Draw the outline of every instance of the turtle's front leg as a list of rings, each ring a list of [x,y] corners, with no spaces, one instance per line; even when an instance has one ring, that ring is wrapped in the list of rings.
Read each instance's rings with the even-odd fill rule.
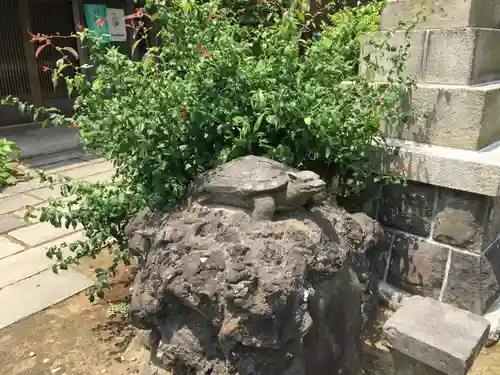
[[[254,206],[251,217],[252,223],[255,223],[262,220],[272,220],[275,212],[275,200],[270,196],[265,196],[259,197],[254,198]]]

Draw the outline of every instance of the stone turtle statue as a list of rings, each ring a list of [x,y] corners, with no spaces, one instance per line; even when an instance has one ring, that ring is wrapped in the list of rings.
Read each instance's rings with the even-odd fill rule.
[[[326,183],[320,179],[319,175],[311,171],[301,171],[264,157],[250,155],[235,159],[201,175],[193,181],[189,192],[190,202],[196,201],[202,203],[218,204],[250,209],[252,221],[269,220],[273,218],[275,211],[287,211],[299,208],[310,202],[319,201],[326,191]]]

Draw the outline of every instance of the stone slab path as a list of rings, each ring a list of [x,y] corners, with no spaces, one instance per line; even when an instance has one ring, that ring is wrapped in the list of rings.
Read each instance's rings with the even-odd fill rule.
[[[23,219],[27,206],[39,207],[50,198],[59,196],[59,190],[42,185],[36,178],[17,183],[0,191],[0,329],[10,325],[86,289],[92,285],[92,280],[72,270],[60,272],[58,276],[50,269],[53,262],[44,255],[48,247],[66,242],[70,243],[84,237],[81,227],[66,229],[56,228],[47,223],[41,223],[34,220],[27,222]],[[43,169],[48,173],[66,177],[72,180],[84,180],[90,182],[105,182],[111,179],[114,173],[113,165],[105,160],[92,158],[77,150],[67,150],[57,153],[35,157],[26,161],[22,167],[28,170]]]

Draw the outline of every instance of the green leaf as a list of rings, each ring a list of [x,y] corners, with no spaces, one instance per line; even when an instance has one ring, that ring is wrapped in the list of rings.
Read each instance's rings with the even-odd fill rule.
[[[258,132],[259,129],[262,123],[263,118],[264,120],[265,113],[262,113],[257,119],[253,127],[253,131],[254,133]]]
[[[57,70],[53,70],[52,75],[52,82],[54,89],[56,89],[58,85],[59,74],[58,74]]]
[[[310,126],[312,122],[312,118],[311,117],[308,117],[304,118],[304,121],[306,125]]]
[[[133,45],[131,51],[132,55],[134,54],[135,50],[138,46],[139,44],[143,39],[141,38],[137,40]]]
[[[78,52],[77,54],[76,50],[71,47],[67,46],[68,47],[63,47],[62,49],[67,51],[75,57],[75,59],[78,59],[79,57]]]
[[[266,117],[266,121],[271,124],[273,125],[277,125],[278,123],[278,117],[273,115],[269,115]]]
[[[66,85],[68,93],[68,97],[71,97],[71,95],[73,91],[74,87],[73,86],[73,79],[67,77],[65,78],[66,84]]]

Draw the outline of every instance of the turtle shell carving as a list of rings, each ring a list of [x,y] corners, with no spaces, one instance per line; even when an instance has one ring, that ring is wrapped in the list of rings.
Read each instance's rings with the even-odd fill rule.
[[[278,162],[264,157],[250,155],[235,159],[231,161],[204,173],[194,180],[190,189],[190,198],[199,201],[252,209],[252,219],[272,219],[275,210],[287,210],[301,207],[314,196],[324,191],[326,185],[315,172],[307,171],[301,171]]]

